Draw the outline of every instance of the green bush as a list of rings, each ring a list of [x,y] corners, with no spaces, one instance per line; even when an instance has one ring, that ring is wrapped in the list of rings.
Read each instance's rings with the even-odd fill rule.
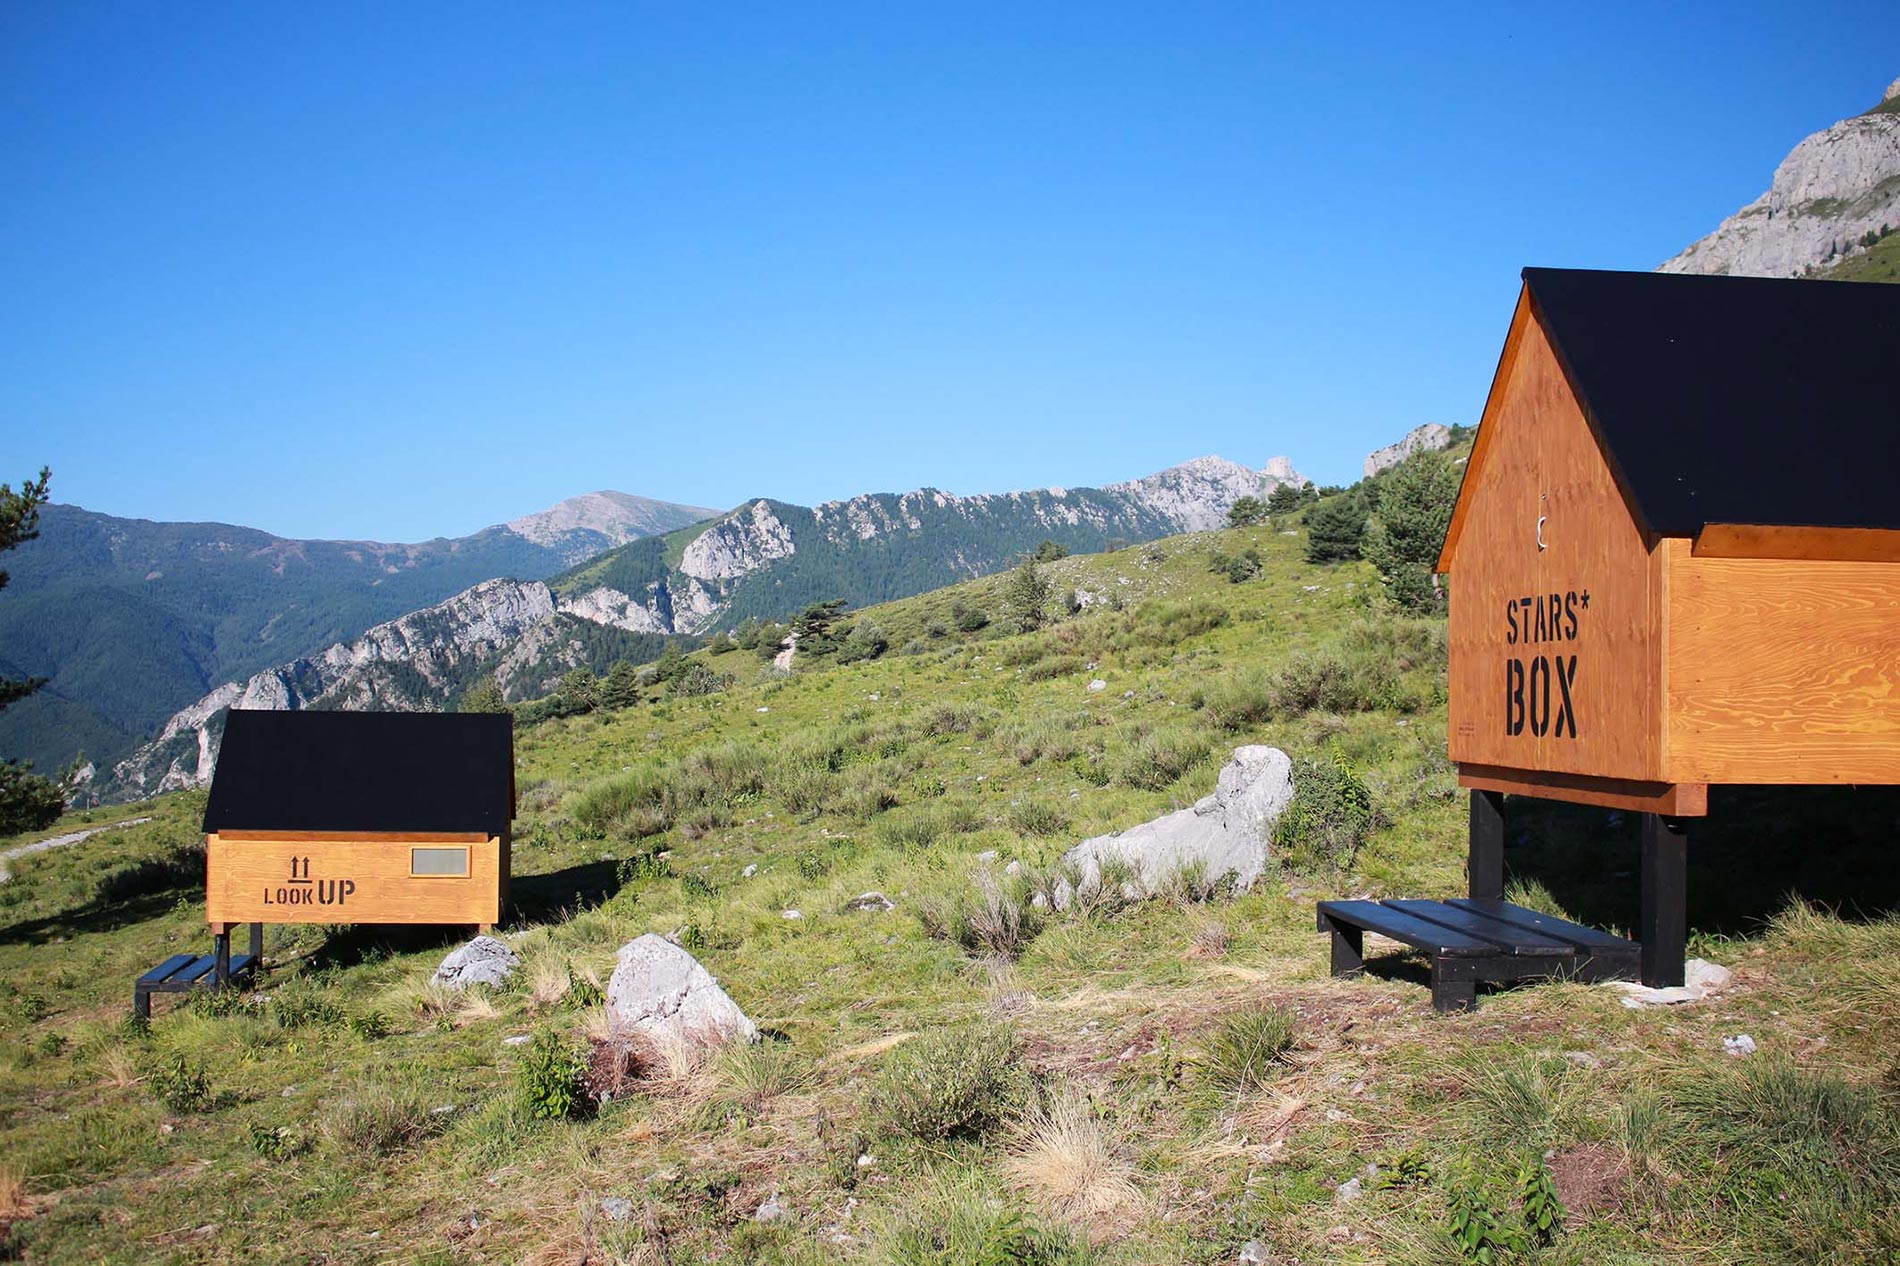
[[[973,1021],[929,1031],[901,1045],[888,1054],[870,1092],[870,1113],[890,1131],[927,1142],[983,1136],[1017,1116],[1024,1102],[1027,1080],[1018,1060],[1018,1041],[1011,1028],[986,1021]]]
[[[520,1091],[529,1114],[536,1119],[560,1119],[583,1116],[593,1107],[587,1095],[585,1079],[589,1057],[584,1047],[551,1030],[541,1030],[525,1048],[518,1072]]]
[[[1238,731],[1272,719],[1276,709],[1277,681],[1261,669],[1249,669],[1241,672],[1221,675],[1202,692],[1200,703],[1212,721],[1223,730]]]
[[[1293,763],[1294,798],[1273,826],[1273,843],[1286,862],[1296,870],[1339,869],[1351,866],[1358,850],[1377,823],[1369,789],[1336,751],[1330,759],[1296,758]]]
[[[1024,800],[1012,806],[1008,814],[1009,825],[1019,834],[1030,836],[1053,836],[1067,829],[1069,822],[1068,816],[1056,805],[1036,800]]]
[[[1287,1055],[1294,1045],[1295,1017],[1290,1009],[1278,1006],[1262,1006],[1232,1013],[1224,1018],[1209,1041],[1202,1066],[1210,1081],[1226,1091],[1246,1093],[1261,1088],[1285,1069]]]
[[[180,1113],[209,1111],[216,1107],[218,1102],[202,1060],[189,1064],[184,1054],[173,1054],[161,1062],[148,1078],[149,1088],[169,1110]]]

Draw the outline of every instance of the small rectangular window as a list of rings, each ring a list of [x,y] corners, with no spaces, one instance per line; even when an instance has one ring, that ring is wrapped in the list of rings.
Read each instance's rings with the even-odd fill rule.
[[[411,849],[411,875],[431,877],[466,877],[469,873],[469,850],[465,847],[417,847]]]

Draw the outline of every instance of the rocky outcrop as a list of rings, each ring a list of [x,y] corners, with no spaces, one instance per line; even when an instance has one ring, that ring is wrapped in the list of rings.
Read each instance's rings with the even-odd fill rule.
[[[1438,423],[1428,423],[1416,427],[1398,442],[1375,451],[1366,457],[1363,467],[1363,477],[1371,478],[1396,465],[1418,452],[1443,450],[1452,444],[1452,433],[1449,427]]]
[[[474,938],[452,951],[444,958],[431,979],[432,984],[447,990],[458,991],[477,985],[498,988],[506,984],[520,964],[519,955],[507,944],[491,936],[482,935]]]
[[[1213,530],[1225,526],[1228,511],[1241,496],[1263,497],[1284,482],[1303,485],[1308,481],[1291,467],[1290,459],[1276,457],[1269,467],[1285,474],[1256,471],[1217,456],[1199,458],[1139,480],[1108,486],[1104,491],[1129,497],[1151,512],[1168,520],[1181,532]]]
[[[1900,227],[1900,111],[1896,111],[1898,80],[1885,96],[1884,109],[1839,122],[1800,141],[1776,169],[1768,191],[1725,220],[1717,229],[1662,265],[1659,271],[1799,278],[1858,254],[1870,240]]]
[[[756,1042],[759,1030],[691,953],[651,932],[621,947],[605,994],[608,1025],[617,1035],[638,1036],[666,1044],[704,1046],[734,1039]]]
[[[1117,833],[1091,838],[1070,849],[1062,858],[1068,877],[1056,890],[1056,904],[1065,906],[1077,888],[1086,891],[1103,883],[1103,865],[1112,860],[1125,864],[1131,873],[1124,883],[1124,896],[1138,898],[1162,891],[1181,879],[1210,885],[1229,878],[1240,891],[1251,887],[1265,870],[1273,824],[1290,803],[1294,792],[1290,759],[1280,749],[1264,746],[1239,747],[1220,772],[1214,792],[1191,806]]]
[[[768,503],[761,500],[726,516],[693,539],[686,547],[679,568],[681,574],[703,581],[730,580],[750,573],[775,560],[791,556],[796,549],[791,530],[777,517]]]

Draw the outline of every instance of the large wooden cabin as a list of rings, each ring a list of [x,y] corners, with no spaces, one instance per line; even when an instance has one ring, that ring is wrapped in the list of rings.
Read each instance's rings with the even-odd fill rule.
[[[510,868],[510,825],[515,809],[512,719],[508,714],[468,714],[232,710],[228,715],[204,818],[207,846],[207,917],[221,944],[236,923],[497,924],[506,905]]]
[[[1652,984],[1682,980],[1684,819],[1705,814],[1711,784],[1900,784],[1900,496],[1893,483],[1900,446],[1900,285],[1528,269],[1437,569],[1451,577],[1450,753],[1473,796],[1472,898],[1501,896],[1502,792],[1546,797],[1643,812],[1642,978]]]

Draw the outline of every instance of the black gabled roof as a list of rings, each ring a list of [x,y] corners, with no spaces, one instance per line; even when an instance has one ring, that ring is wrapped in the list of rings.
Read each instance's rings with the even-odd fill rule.
[[[204,830],[475,832],[497,835],[505,833],[514,814],[512,718],[509,714],[475,714],[233,710],[228,714],[205,813]]]
[[[1658,536],[1694,536],[1708,523],[1900,529],[1900,496],[1892,482],[1900,448],[1900,285],[1672,274],[1526,268],[1523,274],[1533,305],[1643,526]]]

